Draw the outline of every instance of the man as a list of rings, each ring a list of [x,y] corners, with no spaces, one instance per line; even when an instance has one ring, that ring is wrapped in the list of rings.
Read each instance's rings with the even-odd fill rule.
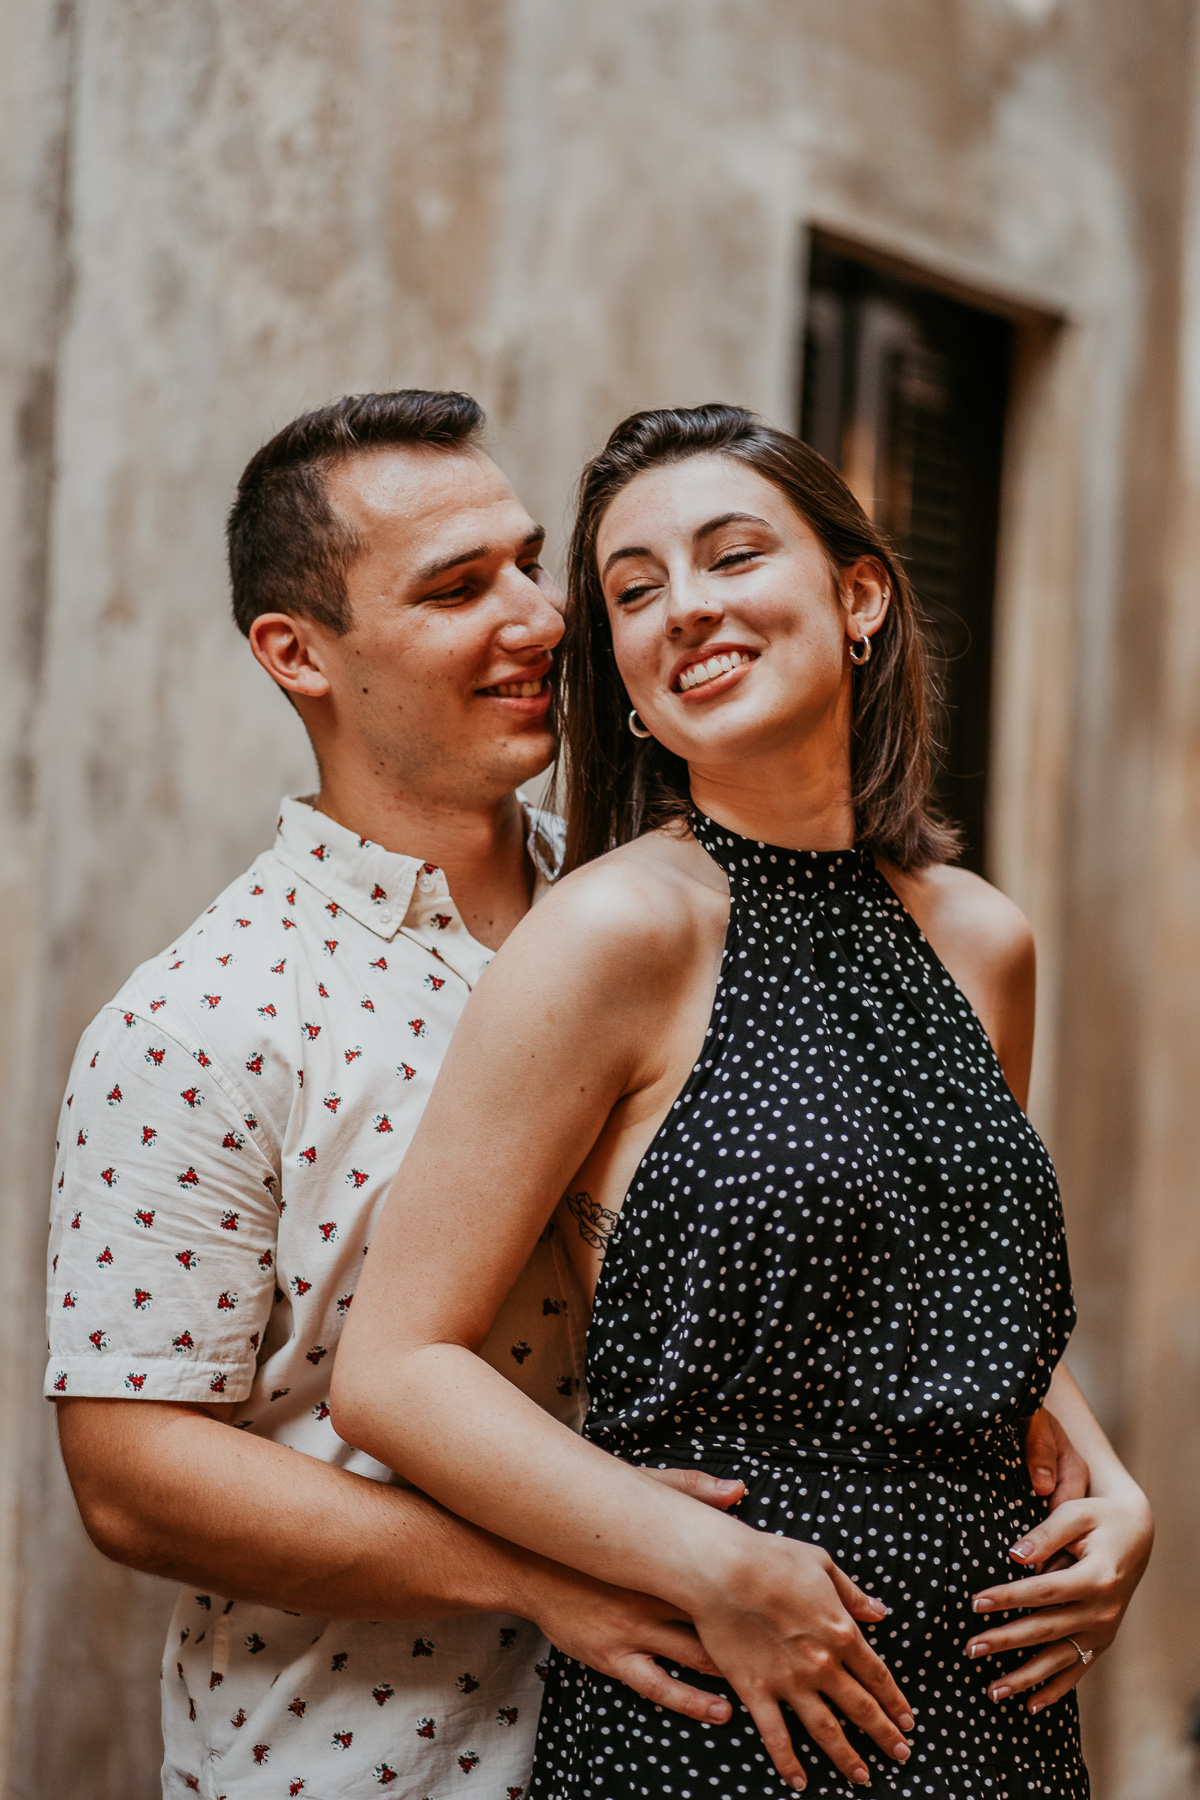
[[[294,422],[253,458],[242,479],[228,529],[235,616],[259,660],[295,704],[312,738],[321,777],[316,803],[284,800],[276,843],[163,954],[142,966],[83,1036],[64,1107],[55,1180],[47,1392],[57,1399],[63,1452],[88,1533],[110,1557],[184,1582],[162,1669],[166,1795],[485,1795],[516,1800],[528,1778],[546,1633],[663,1701],[706,1716],[713,1698],[670,1681],[652,1655],[688,1655],[688,1635],[661,1603],[607,1589],[495,1541],[443,1513],[337,1439],[328,1420],[328,1374],[371,1229],[473,982],[554,869],[554,823],[522,806],[513,790],[545,768],[553,752],[549,668],[562,629],[561,598],[537,561],[543,536],[477,443],[483,415],[466,396],[407,392],[351,399]],[[583,1319],[552,1240],[542,1242],[490,1345],[497,1366],[566,1418],[579,1413]],[[727,1503],[736,1490],[693,1476],[704,1496]]]
[[[706,1718],[713,1697],[667,1678],[655,1655],[707,1667],[694,1638],[660,1602],[588,1581],[454,1520],[336,1438],[328,1421],[328,1373],[376,1213],[414,1128],[472,983],[554,870],[554,822],[522,806],[514,791],[553,755],[549,674],[562,629],[560,597],[538,562],[542,536],[478,441],[483,415],[464,395],[405,392],[350,399],[294,422],[254,456],[241,481],[228,530],[235,616],[257,658],[299,710],[321,773],[316,802],[284,800],[276,843],[165,953],[142,966],[83,1036],[63,1108],[52,1227],[47,1392],[58,1401],[62,1450],[87,1530],[106,1555],[183,1582],[163,1665],[164,1795],[224,1796],[476,1795],[518,1800],[528,1778],[545,1635],[659,1702]],[[560,1416],[578,1416],[584,1318],[552,1237],[542,1242],[489,1341],[492,1360]],[[678,1478],[712,1504],[729,1504],[739,1490],[693,1472]]]

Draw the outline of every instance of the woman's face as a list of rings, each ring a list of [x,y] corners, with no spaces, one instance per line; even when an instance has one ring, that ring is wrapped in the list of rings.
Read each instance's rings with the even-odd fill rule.
[[[620,672],[641,721],[668,748],[697,766],[802,749],[805,742],[828,737],[830,751],[848,758],[851,687],[850,642],[877,629],[887,608],[882,565],[866,558],[843,573],[839,584],[819,540],[779,488],[736,458],[708,453],[648,470],[620,491],[600,521],[596,554]]]

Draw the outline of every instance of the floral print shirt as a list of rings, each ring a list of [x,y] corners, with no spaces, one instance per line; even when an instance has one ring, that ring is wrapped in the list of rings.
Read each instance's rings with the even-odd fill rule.
[[[365,841],[294,797],[284,800],[275,844],[163,954],[142,965],[82,1036],[60,1119],[51,1226],[46,1394],[236,1404],[234,1426],[383,1482],[399,1478],[335,1436],[329,1420],[328,1373],[377,1213],[418,1121],[470,989],[491,956],[465,929],[440,869]],[[528,1621],[493,1617],[374,1623],[296,1616],[207,1593],[180,1594],[163,1663],[164,1795],[226,1800],[391,1795],[409,1800],[520,1800],[528,1781],[546,1642]],[[579,1425],[584,1318],[568,1263],[552,1230],[543,1237],[484,1349],[489,1361],[561,1419]],[[528,808],[529,846],[543,890],[559,856],[557,822]]]

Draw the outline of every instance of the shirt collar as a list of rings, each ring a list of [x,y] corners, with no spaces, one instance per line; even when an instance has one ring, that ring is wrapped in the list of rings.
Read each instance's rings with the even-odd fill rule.
[[[438,866],[399,853],[389,852],[317,811],[306,798],[286,795],[279,811],[275,852],[290,869],[376,935],[389,942],[402,927],[423,935],[430,916],[447,917],[447,925],[435,924],[443,956],[448,941],[439,935],[454,926],[474,946],[457,914],[444,874]],[[540,898],[557,874],[563,855],[562,821],[520,797],[527,826],[526,845],[536,872],[534,899]],[[487,961],[493,953],[475,945]]]

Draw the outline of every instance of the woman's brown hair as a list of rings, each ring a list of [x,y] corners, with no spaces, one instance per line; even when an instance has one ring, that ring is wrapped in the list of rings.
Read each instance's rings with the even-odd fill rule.
[[[558,657],[562,744],[559,769],[565,772],[567,827],[565,871],[686,814],[691,806],[686,762],[653,739],[639,740],[627,728],[631,702],[617,668],[596,556],[596,536],[605,511],[620,490],[636,476],[657,465],[715,452],[741,460],[780,489],[816,535],[835,569],[846,569],[862,556],[874,557],[885,569],[892,598],[883,624],[873,637],[870,661],[855,670],[851,760],[857,841],[906,871],[950,860],[959,852],[958,836],[931,805],[934,743],[927,651],[916,601],[895,550],[863,510],[838,472],[812,448],[738,407],[714,403],[696,408],[641,411],[626,418],[583,472],[569,558],[567,631]]]

